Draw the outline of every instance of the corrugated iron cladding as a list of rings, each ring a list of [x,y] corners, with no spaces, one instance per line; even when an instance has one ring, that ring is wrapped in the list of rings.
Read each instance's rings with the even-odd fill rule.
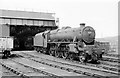
[[[34,12],[22,11],[8,10],[0,10],[0,14],[1,12],[0,17],[6,17],[15,18],[19,18],[32,19],[37,19],[50,20],[55,20],[55,16],[54,18],[55,14],[56,13],[52,13],[38,12]]]

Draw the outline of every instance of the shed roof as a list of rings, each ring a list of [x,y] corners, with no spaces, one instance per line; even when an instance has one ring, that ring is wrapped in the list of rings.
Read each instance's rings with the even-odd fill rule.
[[[55,20],[55,13],[51,13],[39,12],[34,12],[30,11],[32,12],[28,11],[24,11],[12,10],[4,10],[0,9],[0,17],[9,18],[16,18],[29,19],[37,19],[50,20]]]

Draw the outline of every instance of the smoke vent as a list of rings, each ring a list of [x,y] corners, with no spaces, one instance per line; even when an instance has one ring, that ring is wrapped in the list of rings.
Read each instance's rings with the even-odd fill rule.
[[[80,27],[85,27],[85,23],[80,23]]]

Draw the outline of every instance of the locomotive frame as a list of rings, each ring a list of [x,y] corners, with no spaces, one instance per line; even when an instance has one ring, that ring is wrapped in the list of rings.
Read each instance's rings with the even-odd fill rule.
[[[86,28],[84,23],[82,23],[80,28],[76,28],[76,29],[68,27],[63,29],[50,30],[40,33],[36,34],[34,38],[34,47],[37,52],[39,52],[51,55],[57,57],[59,57],[72,60],[76,58],[78,58],[80,62],[97,62],[97,64],[102,57],[103,52],[102,52],[103,50],[94,44],[95,40],[95,32],[93,28],[89,26],[86,26]],[[87,31],[87,36],[86,34]],[[66,33],[71,33],[69,34]],[[84,41],[83,39],[84,36]],[[85,34],[82,34],[83,33]]]

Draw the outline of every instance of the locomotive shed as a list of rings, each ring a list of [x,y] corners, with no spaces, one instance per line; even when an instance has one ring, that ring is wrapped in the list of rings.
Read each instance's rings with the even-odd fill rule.
[[[17,76],[26,77],[28,78],[32,76],[34,77],[35,76],[39,78],[43,77],[60,78],[66,78],[66,76],[72,78],[85,78],[114,78],[112,77],[118,78],[117,75],[118,77],[120,71],[118,68],[120,63],[117,55],[108,55],[110,54],[103,55],[103,59],[101,61],[100,59],[100,64],[96,63],[94,64],[86,62],[86,63],[83,62],[79,60],[74,60],[73,56],[72,58],[72,53],[71,54],[71,57],[67,57],[70,56],[70,55],[63,54],[62,52],[68,52],[70,47],[71,53],[73,49],[76,50],[75,47],[76,43],[78,43],[79,39],[83,42],[82,38],[84,39],[87,45],[94,45],[95,33],[94,28],[93,28],[89,26],[85,26],[84,23],[81,23],[80,28],[75,28],[73,29],[69,27],[67,27],[60,29],[56,29],[58,28],[55,17],[55,13],[35,12],[22,11],[8,10],[0,10],[0,21],[0,38],[7,38],[12,37],[14,41],[13,48],[14,51],[11,51],[12,54],[5,59],[0,59],[0,64],[2,69],[0,71],[0,75],[5,76]],[[44,48],[37,46],[36,45],[36,49],[34,44],[38,45],[42,43],[42,47],[46,45],[44,41],[43,43],[42,40],[45,41],[45,38],[48,42],[47,45],[49,44],[49,48]],[[59,47],[57,49],[55,44],[57,44],[58,45],[59,43],[63,44]],[[79,32],[79,36],[80,37],[75,37],[73,38],[74,35],[78,36]],[[56,34],[57,32],[57,36],[55,38],[54,34]],[[68,47],[68,44],[75,44],[73,45],[69,45]],[[64,41],[62,38],[66,38]],[[35,39],[36,37],[36,42],[34,41]],[[63,41],[59,42],[61,39]],[[82,32],[83,33],[85,34],[83,36]],[[84,29],[84,33],[83,31],[82,29]],[[33,51],[33,47],[35,48]],[[58,40],[55,39],[59,38],[58,39]],[[51,30],[53,31],[48,31]],[[74,33],[77,32],[78,32],[78,33]],[[40,40],[41,37],[41,42]],[[83,44],[78,44],[81,45]],[[20,51],[15,51],[18,50]]]
[[[32,41],[35,34],[42,32],[49,29],[52,30],[58,28],[56,25],[55,16],[54,18],[55,14],[56,13],[52,13],[38,12],[33,12],[25,11],[9,10],[0,10],[0,37],[14,37],[14,49],[19,50],[33,49],[32,47],[33,41]]]

